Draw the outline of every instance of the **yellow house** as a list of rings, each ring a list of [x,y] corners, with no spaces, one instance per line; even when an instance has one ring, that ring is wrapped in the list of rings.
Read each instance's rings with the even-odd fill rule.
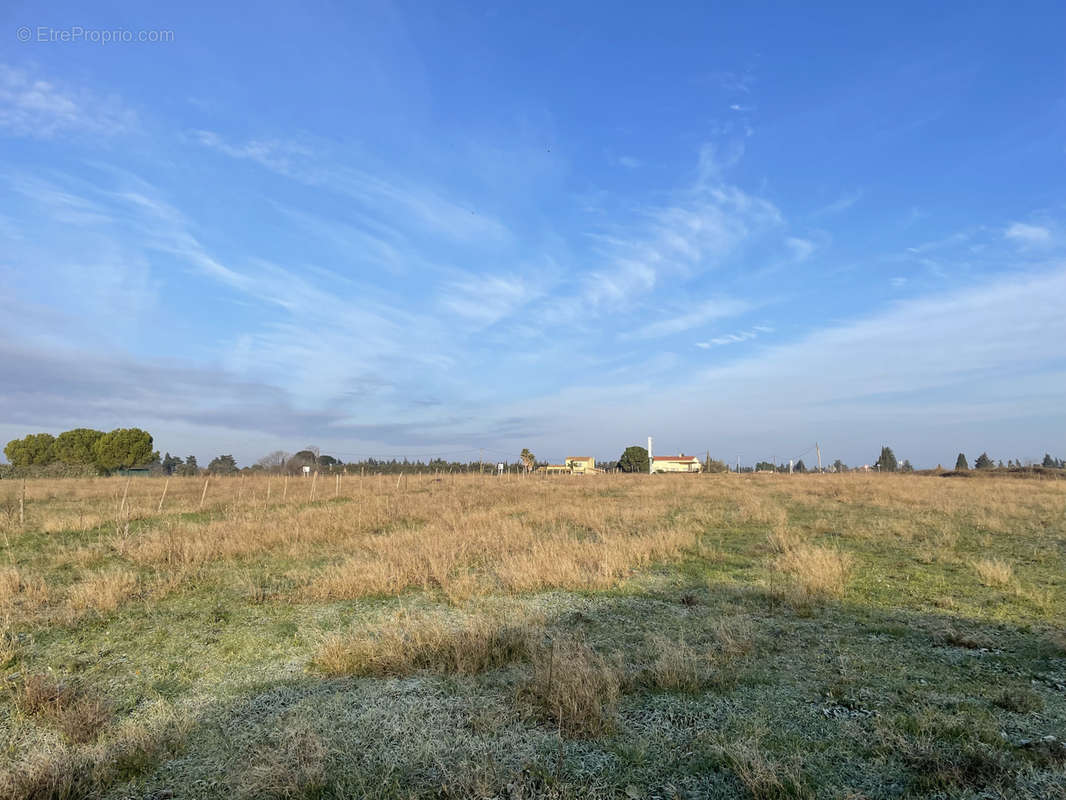
[[[686,456],[682,454],[677,456],[655,456],[652,468],[652,471],[656,473],[674,472],[693,473],[698,473],[702,471],[702,465],[698,457],[692,456]]]
[[[595,461],[594,457],[567,457],[565,461],[566,466],[570,468],[573,474],[593,474],[596,472]]]
[[[572,468],[567,464],[562,465],[554,464],[549,464],[538,467],[536,471],[547,474],[572,474]]]

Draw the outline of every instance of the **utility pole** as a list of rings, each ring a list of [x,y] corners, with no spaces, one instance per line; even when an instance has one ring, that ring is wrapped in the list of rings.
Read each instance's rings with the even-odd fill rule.
[[[740,456],[738,453],[736,465],[736,471],[738,475],[740,472]]]
[[[815,449],[816,447],[818,472],[821,473],[822,469],[821,457],[819,444],[816,441]]]
[[[484,448],[479,448],[479,474],[483,474],[483,456]]]
[[[649,474],[653,474],[653,437],[649,436],[648,439],[648,447],[649,469]]]
[[[793,474],[793,461],[791,458],[789,461],[789,475]]]

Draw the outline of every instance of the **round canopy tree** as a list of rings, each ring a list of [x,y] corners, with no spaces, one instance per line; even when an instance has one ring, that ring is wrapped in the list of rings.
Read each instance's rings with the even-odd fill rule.
[[[47,433],[30,434],[23,438],[10,441],[5,447],[4,452],[11,465],[18,467],[25,467],[49,464],[55,460],[55,437]]]
[[[639,446],[631,446],[626,448],[619,460],[618,465],[619,469],[624,472],[643,473],[649,472],[649,461],[648,452],[646,448]]]
[[[150,434],[139,428],[117,429],[100,437],[93,446],[93,451],[97,465],[105,470],[128,469],[148,463],[159,455],[152,451],[153,440]]]
[[[96,461],[93,448],[97,441],[105,435],[102,431],[84,428],[78,428],[61,433],[55,440],[55,452],[58,460],[68,465],[94,465]]]

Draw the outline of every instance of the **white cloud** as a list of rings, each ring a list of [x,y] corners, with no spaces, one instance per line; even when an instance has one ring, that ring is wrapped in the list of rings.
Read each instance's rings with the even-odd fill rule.
[[[189,133],[197,143],[233,158],[251,161],[292,180],[338,193],[358,202],[363,212],[382,220],[407,220],[412,228],[438,236],[470,243],[497,244],[511,239],[511,232],[503,223],[474,204],[451,199],[430,186],[395,175],[380,175],[350,166],[341,159],[330,159],[328,155],[333,147],[327,142],[305,143],[262,138],[234,144],[212,131],[197,130]]]
[[[522,306],[539,296],[540,292],[519,278],[485,275],[471,276],[445,286],[439,301],[440,307],[479,326],[489,326],[509,316]]]
[[[695,343],[697,347],[703,349],[709,349],[713,347],[742,342],[757,338],[761,334],[773,332],[773,328],[766,326],[754,326],[753,328],[713,338],[707,341]]]
[[[863,197],[863,190],[855,190],[841,194],[835,201],[814,210],[810,216],[814,217],[829,216],[844,212],[858,203]]]
[[[622,156],[618,159],[618,163],[622,166],[631,169],[639,168],[643,164],[640,160],[631,156]]]
[[[66,134],[111,136],[127,131],[136,126],[136,114],[125,106],[115,96],[101,96],[85,89],[68,87],[30,75],[24,71],[0,64],[0,129],[16,136],[39,138],[50,138]]]
[[[751,309],[753,304],[741,300],[730,298],[715,298],[699,304],[694,308],[685,312],[676,314],[641,327],[633,333],[624,335],[623,338],[631,338],[650,339],[682,333],[717,320],[739,315]]]
[[[809,240],[797,237],[787,237],[786,244],[792,252],[793,256],[796,261],[804,261],[815,251],[815,244]]]
[[[1045,227],[1016,222],[1010,225],[1005,232],[1005,237],[1027,247],[1048,245],[1051,240],[1051,231]]]

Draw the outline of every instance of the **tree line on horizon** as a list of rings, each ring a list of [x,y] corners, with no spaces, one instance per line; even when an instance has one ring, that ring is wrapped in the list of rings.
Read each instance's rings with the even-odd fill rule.
[[[224,475],[246,472],[286,475],[298,475],[308,472],[358,471],[371,474],[396,474],[402,472],[496,472],[496,462],[396,459],[387,460],[370,458],[345,462],[310,445],[294,453],[276,450],[248,466],[240,467],[232,454],[220,454],[202,468],[193,454],[183,459],[167,452],[164,456],[153,450],[153,436],[140,428],[121,428],[106,432],[85,428],[78,428],[57,434],[37,433],[9,441],[3,451],[11,466],[0,465],[0,476],[52,476],[107,475],[119,470],[136,469],[167,476]],[[648,451],[641,445],[627,447],[617,461],[597,461],[598,468],[645,474],[649,468]],[[1047,452],[1039,465],[1017,459],[996,462],[984,451],[974,462],[974,469],[1040,467],[1066,470],[1066,460],[1053,457]],[[884,446],[872,467],[879,471],[908,473],[915,471],[909,460],[898,461],[891,447]],[[504,461],[506,471],[517,469],[531,471],[542,463],[525,447],[516,461]],[[760,461],[753,466],[742,466],[740,472],[766,471],[789,472],[789,465]],[[734,469],[724,461],[711,458],[708,453],[703,468],[709,472],[725,472]],[[970,470],[966,455],[959,452],[954,468],[958,471]],[[838,459],[823,471],[846,472],[850,468]],[[813,471],[801,459],[792,464],[792,471],[798,473]]]

